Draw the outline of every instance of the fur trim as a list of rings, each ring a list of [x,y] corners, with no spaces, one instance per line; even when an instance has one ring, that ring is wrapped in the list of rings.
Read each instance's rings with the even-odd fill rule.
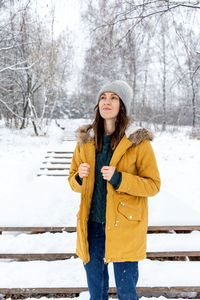
[[[154,136],[152,132],[145,128],[135,126],[132,122],[127,128],[126,127],[125,133],[127,137],[133,144],[133,145],[137,145],[141,143],[142,141],[147,140],[153,140]]]
[[[89,125],[84,125],[80,127],[76,130],[76,133],[77,141],[80,146],[91,141],[94,137],[94,132],[92,126],[93,125],[87,124]]]
[[[128,125],[125,131],[125,134],[128,139],[134,144],[132,145],[137,145],[141,143],[142,141],[147,140],[153,140],[153,136],[154,137],[152,132],[144,128],[135,126],[132,122],[130,125]],[[89,125],[84,125],[77,129],[76,131],[77,141],[80,146],[91,141],[94,137],[94,132],[91,124],[87,124]]]

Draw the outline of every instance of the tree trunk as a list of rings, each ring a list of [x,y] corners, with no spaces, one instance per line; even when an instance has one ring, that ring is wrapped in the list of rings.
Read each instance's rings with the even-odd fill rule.
[[[165,131],[166,129],[166,51],[165,46],[166,48],[165,42],[165,38],[164,29],[163,31],[162,39],[163,53],[163,95],[162,108],[163,112],[162,123],[162,131]]]
[[[142,107],[144,107],[146,103],[146,97],[147,99],[146,94],[147,89],[148,73],[148,69],[150,54],[149,56],[150,52],[149,54],[150,50],[149,46],[150,44],[150,35],[148,38],[146,50],[145,55],[145,70],[144,83],[144,87],[142,99]]]
[[[34,130],[35,135],[38,136],[39,135],[38,132],[37,127],[35,121],[32,120],[32,123]]]
[[[193,94],[192,99],[192,127],[195,128],[196,126],[196,105],[195,92],[193,86],[192,87]]]
[[[24,129],[25,127],[26,115],[28,107],[28,101],[26,101],[25,104],[23,112],[23,118],[22,123],[20,129]]]

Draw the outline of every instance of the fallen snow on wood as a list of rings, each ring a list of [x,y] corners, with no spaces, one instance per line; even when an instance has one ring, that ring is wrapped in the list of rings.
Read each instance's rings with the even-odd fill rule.
[[[53,233],[31,234],[26,234],[24,233],[20,234],[14,233],[5,233],[0,236],[0,253],[75,253],[76,245],[76,233],[70,233],[66,232],[60,233]],[[155,252],[170,251],[200,251],[200,231],[195,231],[188,234],[147,234],[147,251]]]
[[[150,297],[152,298],[141,297],[140,300],[174,300],[174,298],[170,299],[171,298],[166,298],[162,296],[158,297]],[[89,293],[87,292],[82,292],[79,297],[74,298],[74,299],[79,300],[89,300]],[[47,297],[49,298],[45,297],[41,297],[40,300],[55,300],[55,298]],[[191,298],[176,298],[176,300],[191,300]],[[72,298],[59,298],[59,300],[72,300]],[[38,300],[38,298],[26,298],[26,300]],[[113,299],[117,300],[119,298],[109,298],[110,300]],[[12,300],[11,298],[7,298],[7,300]]]
[[[15,288],[58,287],[87,287],[86,276],[82,261],[78,258],[74,259],[63,260],[65,261],[54,261],[50,262],[44,261],[18,262],[0,262],[0,287],[9,288]],[[139,263],[139,277],[138,286],[154,287],[159,286],[200,286],[200,262],[188,262],[183,261],[177,262],[166,261],[162,262],[158,261],[152,261],[147,259]],[[115,286],[113,272],[112,264],[109,264],[110,282],[110,286]]]

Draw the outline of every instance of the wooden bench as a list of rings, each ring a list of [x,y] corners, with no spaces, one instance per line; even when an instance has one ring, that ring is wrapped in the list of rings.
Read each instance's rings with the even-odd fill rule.
[[[170,246],[173,247],[173,250],[167,251],[161,247],[156,246],[156,250],[151,248],[151,251],[147,251],[147,258],[154,260],[185,260],[200,261],[200,245],[193,249],[186,247],[187,250],[181,248],[181,250],[176,248],[177,246],[174,247],[173,241]],[[64,253],[0,253],[0,259],[8,259],[21,261],[38,260],[63,260],[68,259],[72,257],[77,257],[75,253],[69,252],[69,253],[65,251]],[[166,238],[171,241],[174,236],[170,237],[172,233],[170,232],[184,233],[188,233],[194,230],[200,231],[200,226],[148,226],[148,240],[150,237],[154,237],[153,241],[151,238],[151,243],[157,244],[158,240],[162,237],[164,237],[166,243]],[[72,233],[76,232],[76,227],[0,227],[0,232],[24,232],[33,234],[50,232],[55,233],[61,233],[63,232]],[[180,242],[186,237],[184,241],[188,242],[188,238],[186,235],[180,234]],[[164,236],[159,234],[163,232]],[[160,237],[155,239],[156,235]],[[176,240],[179,239],[177,235]],[[75,236],[73,238],[75,241]],[[73,247],[71,250],[73,251]],[[193,244],[196,245],[197,243]],[[199,236],[196,237],[199,238]]]
[[[0,253],[0,259],[7,259],[19,261],[24,261],[41,260],[52,261],[59,260],[63,260],[73,258],[71,257],[77,258],[77,257],[76,253]],[[147,257],[148,259],[161,260],[161,261],[168,260],[178,260],[178,261],[182,260],[186,260],[188,259],[192,261],[200,261],[200,251],[164,251],[162,252],[147,252]]]
[[[19,296],[24,297],[36,297],[49,296],[57,298],[60,297],[70,297],[70,298],[79,296],[81,292],[85,292],[89,290],[85,287],[74,287],[68,288],[62,287],[60,288],[0,288],[0,294],[4,295],[8,298],[18,298]],[[200,286],[184,286],[162,287],[137,287],[137,291],[140,299],[142,296],[151,297],[157,297],[161,296],[173,298],[185,298],[196,299],[200,297]],[[116,297],[116,288],[110,288],[108,293],[110,297]]]
[[[0,294],[13,298],[26,297],[40,297],[45,296],[56,297],[77,297],[82,292],[87,291],[87,287],[81,286],[73,287],[40,287],[35,286],[34,288],[0,288]],[[145,286],[138,286],[137,289],[140,297],[144,296],[148,297],[152,296],[157,297],[162,296],[174,298],[177,297],[185,297],[196,298],[200,297],[200,279],[198,287],[193,285],[185,286],[180,286],[176,285],[170,286],[155,286],[151,287]],[[28,261],[40,260],[51,261],[63,260],[63,262],[73,257],[76,258],[76,253],[67,253],[0,253],[0,259],[7,259],[13,261],[24,261],[24,263],[29,263]],[[185,259],[196,260],[192,263],[199,263],[200,257],[200,251],[167,251],[157,252],[147,251],[147,258],[155,260],[187,260]],[[61,232],[75,233],[77,227],[55,227],[0,227],[0,232],[21,232],[31,233]],[[148,231],[150,235],[156,235],[160,233],[168,233],[168,236],[175,232],[180,233],[189,233],[195,230],[200,231],[200,226],[193,225],[195,226],[149,226]],[[116,289],[112,286],[109,290],[110,296],[116,297]],[[185,264],[189,262],[181,262]],[[175,261],[170,263],[176,263]]]
[[[74,287],[42,287],[26,288],[28,287],[20,288],[0,288],[0,294],[4,295],[7,297],[14,298],[35,296],[37,297],[41,296],[62,297],[77,297],[80,293],[89,290],[80,283],[80,286]],[[154,297],[162,296],[174,298],[180,297],[182,298],[187,297],[194,298],[200,298],[200,279],[198,287],[194,285],[182,286],[177,285],[169,286],[166,282],[166,286],[161,285],[149,287],[147,286],[138,286],[139,297],[145,296],[148,297],[156,296]],[[47,151],[47,153],[41,167],[38,176],[44,175],[47,176],[68,176],[70,166],[73,152],[57,151]],[[0,259],[6,259],[18,261],[26,261],[43,260],[47,261],[66,260],[77,257],[75,253],[69,253],[0,253]],[[184,260],[188,259],[198,261],[200,257],[200,251],[167,251],[157,252],[147,251],[147,258],[154,260]],[[76,227],[30,227],[16,227],[0,227],[0,234],[3,232],[24,232],[33,234],[49,232],[55,233],[58,232],[66,232],[71,233],[76,232]],[[190,233],[193,231],[200,231],[200,226],[193,225],[195,226],[148,226],[148,234],[169,233]],[[116,296],[116,289],[112,286],[109,290],[109,296]],[[25,264],[30,262],[24,262]],[[79,283],[77,280],[77,286]]]
[[[198,261],[196,267],[191,262],[172,262],[170,269],[160,262],[152,262],[144,261],[140,263],[141,279],[138,285],[137,289],[140,297],[145,296],[151,297],[153,296],[157,297],[162,295],[163,296],[173,298],[182,297],[193,298],[198,298],[200,295],[200,283],[196,277],[200,274]],[[45,281],[48,282],[51,277],[51,273],[49,273],[50,276],[44,279],[44,275],[47,270],[50,270],[46,263],[41,265],[38,273],[37,264],[30,265],[30,269],[23,265],[14,263],[14,265],[8,270],[17,270],[13,276],[18,276],[22,271],[23,273],[21,281],[22,283],[28,275],[29,270],[34,278],[38,275],[39,277],[34,280],[35,286],[33,287],[32,279],[30,279],[30,283],[31,287],[26,287],[30,284],[26,281],[26,285],[23,289],[21,283],[19,283],[21,288],[0,288],[0,294],[15,298],[14,297],[21,295],[26,297],[47,295],[53,297],[73,297],[78,296],[82,291],[87,291],[86,282],[85,273],[81,261],[77,259],[73,259],[69,265],[65,261],[62,269],[60,263],[52,268],[52,272],[59,272],[57,274],[56,286],[49,287],[45,286]],[[194,278],[194,285],[191,284],[193,279],[188,281],[190,284],[181,285],[180,283],[182,274],[182,270],[183,264],[187,264],[187,268],[184,268],[183,280],[186,282],[188,274]],[[109,274],[111,279],[110,284],[111,287],[109,291],[109,295],[116,295],[116,290],[114,287],[113,274]],[[173,283],[173,272],[177,272],[178,280]],[[42,287],[37,286],[37,282],[40,283],[40,277],[40,275],[44,282]],[[152,270],[152,277],[148,279],[148,270]],[[58,282],[66,282],[65,287]],[[166,284],[161,284],[166,277]],[[192,270],[194,270],[194,274],[190,274]],[[69,277],[73,272],[73,278]],[[29,262],[24,262],[23,264],[29,264]],[[171,269],[172,274],[168,273]],[[12,276],[9,283],[12,282]],[[9,261],[9,265],[13,264]],[[1,272],[1,276],[3,276],[3,272]],[[109,270],[112,270],[111,265]],[[14,286],[16,287],[16,281]],[[149,284],[143,284],[147,282]]]
[[[63,231],[70,232],[76,232],[76,227],[50,227],[13,227],[15,226],[8,227],[4,226],[6,227],[0,227],[0,234],[3,232],[29,232],[34,233],[53,232],[65,232]],[[196,231],[200,231],[200,226],[198,225],[175,226],[169,225],[171,226],[148,226],[148,233],[167,233],[171,232],[182,233],[189,233],[196,230]]]
[[[2,234],[2,232],[25,232],[36,233],[53,232],[65,232],[63,231],[70,232],[76,232],[76,227],[16,227],[13,226],[9,227],[0,227],[0,234]]]
[[[60,177],[66,176],[66,178],[69,174],[69,171],[73,154],[73,152],[71,151],[65,151],[59,150],[61,151],[47,151],[47,152],[44,158],[46,159],[42,162],[42,165],[40,169],[40,172],[36,175],[39,176],[43,176],[41,175],[48,176],[62,176]]]
[[[59,150],[61,151],[54,150],[56,151],[51,150],[53,151],[48,151],[46,152],[50,155],[51,154],[55,155],[53,154],[66,154],[71,156],[72,158],[73,152],[74,151],[63,151]]]

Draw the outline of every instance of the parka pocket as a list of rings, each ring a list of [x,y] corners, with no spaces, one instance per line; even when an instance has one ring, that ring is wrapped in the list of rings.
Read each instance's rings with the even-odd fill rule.
[[[121,201],[120,201],[117,208],[118,212],[124,216],[127,220],[132,221],[140,221],[141,219],[141,210],[135,206],[131,204]]]

